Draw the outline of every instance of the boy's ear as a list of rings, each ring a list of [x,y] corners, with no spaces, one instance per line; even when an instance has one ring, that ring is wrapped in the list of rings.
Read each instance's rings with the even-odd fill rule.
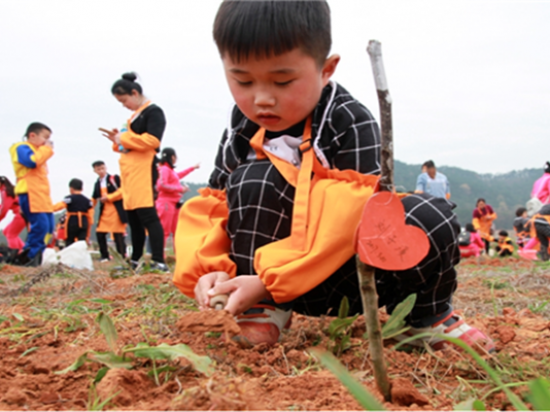
[[[324,86],[329,83],[328,82],[330,78],[334,73],[340,60],[340,56],[336,54],[333,54],[327,58],[322,68],[322,78],[324,85]]]

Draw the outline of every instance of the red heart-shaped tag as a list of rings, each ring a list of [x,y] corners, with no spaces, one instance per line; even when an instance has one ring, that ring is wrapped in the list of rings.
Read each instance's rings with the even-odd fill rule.
[[[430,245],[428,238],[424,231],[417,227],[405,224],[405,213],[403,205],[397,197],[390,192],[379,192],[372,195],[365,206],[357,231],[356,240],[356,249],[361,261],[374,267],[386,270],[405,270],[414,267],[428,254]]]

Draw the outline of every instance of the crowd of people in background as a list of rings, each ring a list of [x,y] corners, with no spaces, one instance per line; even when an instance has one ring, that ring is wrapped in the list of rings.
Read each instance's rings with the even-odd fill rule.
[[[550,233],[550,161],[545,164],[543,175],[535,181],[531,193],[531,198],[526,203],[526,207],[521,207],[516,210],[516,217],[513,223],[516,245],[520,256],[531,259],[537,258],[543,261],[549,260],[548,250]],[[495,255],[501,257],[512,256],[515,250],[514,242],[507,230],[496,231],[495,224],[498,216],[492,206],[488,204],[484,198],[478,198],[472,213],[472,221],[466,224],[459,236],[459,245],[462,257],[479,256],[483,253],[490,254],[491,244],[496,243],[494,250]],[[415,193],[426,193],[449,200],[451,198],[450,183],[445,175],[437,171],[435,164],[431,159],[422,164],[421,174],[417,178]]]
[[[1,196],[0,221],[11,211],[15,218],[2,230],[8,241],[8,250],[1,255],[2,259],[15,265],[36,266],[41,264],[42,254],[46,247],[68,247],[79,240],[90,243],[91,229],[94,222],[94,211],[99,203],[96,235],[102,262],[110,261],[107,236],[111,235],[118,253],[125,258],[127,248],[125,238],[128,226],[130,227],[132,250],[129,262],[133,268],[137,267],[142,256],[145,240],[148,235],[152,253],[150,265],[151,269],[168,272],[164,257],[165,244],[169,236],[175,234],[177,219],[177,208],[182,196],[189,189],[179,181],[200,166],[197,164],[178,173],[173,170],[177,159],[176,150],[164,147],[160,161],[157,157],[166,123],[163,111],[145,96],[135,74],[126,72],[111,88],[112,95],[133,113],[121,129],[99,129],[112,143],[112,150],[119,153],[120,176],[108,174],[104,161],[97,161],[92,164],[93,171],[98,175],[91,198],[85,197],[82,179],[74,178],[69,181],[69,194],[61,201],[54,204],[51,198],[47,167],[47,162],[54,154],[50,126],[37,122],[31,123],[25,132],[24,141],[16,143],[9,148],[17,183],[15,187],[6,176],[0,177],[0,190]],[[54,213],[63,210],[64,214],[55,225]],[[28,232],[25,243],[19,235],[26,227]]]

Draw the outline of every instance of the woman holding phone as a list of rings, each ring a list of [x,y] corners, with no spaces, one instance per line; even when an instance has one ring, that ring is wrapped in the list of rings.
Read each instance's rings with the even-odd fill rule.
[[[156,153],[158,152],[166,124],[165,116],[161,108],[151,102],[143,93],[141,85],[136,82],[137,77],[135,73],[124,73],[122,78],[116,81],[111,89],[113,96],[126,108],[134,112],[120,131],[116,129],[100,129],[105,137],[112,141],[114,151],[120,153],[119,161],[124,210],[126,210],[131,231],[132,247],[131,265],[135,268],[142,255],[147,232],[149,236],[152,250],[152,256],[151,269],[168,272],[168,268],[164,261],[164,233],[155,206],[155,191],[154,187],[158,174]]]

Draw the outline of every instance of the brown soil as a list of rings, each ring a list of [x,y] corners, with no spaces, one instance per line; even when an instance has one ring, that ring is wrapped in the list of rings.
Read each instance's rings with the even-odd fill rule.
[[[0,270],[0,360],[0,410],[84,410],[112,398],[105,408],[128,410],[262,410],[287,409],[312,410],[357,410],[361,407],[332,374],[322,368],[307,350],[314,347],[326,348],[332,344],[327,331],[331,318],[313,318],[295,314],[291,328],[275,346],[260,345],[248,348],[230,338],[239,332],[235,323],[224,311],[196,312],[192,301],[185,298],[171,285],[169,275],[151,274],[113,280],[102,270],[81,276],[54,276],[33,286],[27,294],[8,296],[31,279],[36,270],[3,266]],[[550,343],[548,312],[542,303],[548,299],[550,276],[543,267],[527,261],[511,259],[493,259],[479,263],[474,259],[464,260],[459,269],[460,286],[455,296],[456,309],[467,317],[469,323],[489,333],[497,345],[497,355],[484,357],[494,366],[504,366],[509,371],[522,368],[522,377],[507,376],[507,381],[528,380],[548,372],[548,350]],[[383,403],[386,408],[394,410],[452,410],[455,404],[472,396],[485,394],[494,388],[486,374],[469,356],[452,347],[436,352],[394,350],[395,341],[385,341],[385,353],[392,384],[392,403]],[[80,356],[89,351],[109,352],[109,347],[95,320],[101,310],[110,316],[118,331],[117,350],[145,341],[152,345],[187,343],[196,354],[209,356],[214,362],[214,375],[206,376],[194,370],[190,362],[182,358],[169,362],[170,372],[160,372],[158,386],[152,375],[153,363],[145,358],[134,359],[132,369],[110,369],[97,385],[92,382],[103,365],[89,361],[76,371],[63,374],[54,373],[69,366]],[[382,402],[374,382],[367,343],[362,337],[365,330],[364,320],[360,316],[352,327],[351,347],[338,357],[356,378]],[[485,399],[488,408],[501,409],[509,407],[506,397],[496,390]],[[167,361],[157,361],[156,367],[167,366]],[[515,392],[521,395],[526,388],[517,387]],[[381,318],[384,322],[388,316],[381,310]]]

